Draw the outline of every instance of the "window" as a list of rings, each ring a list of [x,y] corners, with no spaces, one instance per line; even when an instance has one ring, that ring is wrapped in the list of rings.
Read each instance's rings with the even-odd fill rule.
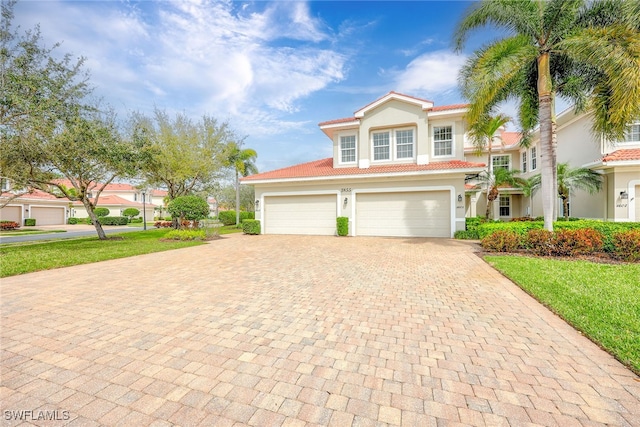
[[[625,142],[640,142],[640,123],[635,123],[637,124],[630,125],[627,127],[627,131],[625,133]]]
[[[530,151],[531,163],[531,169],[532,171],[537,169],[537,147],[531,147]]]
[[[0,189],[2,192],[9,191],[10,189],[9,180],[6,178],[1,178],[0,181]]]
[[[441,126],[439,127],[434,127],[433,133],[434,149],[434,157],[439,156],[453,156],[453,151],[452,126]]]
[[[379,132],[373,134],[374,160],[390,160],[390,139],[389,132]]]
[[[340,136],[340,163],[351,163],[356,161],[356,135],[349,135],[347,136]]]
[[[509,217],[511,216],[510,211],[510,204],[511,196],[509,195],[500,195],[499,198],[499,213],[500,217]]]
[[[527,171],[527,152],[525,151],[524,150],[521,154],[522,173],[526,173]]]
[[[495,155],[497,156],[492,156],[492,165],[494,170],[496,170],[501,168],[505,169],[510,170],[510,155]]]
[[[409,158],[413,158],[413,147],[414,145],[413,130],[398,130],[395,132],[396,142],[396,158],[400,159]]]

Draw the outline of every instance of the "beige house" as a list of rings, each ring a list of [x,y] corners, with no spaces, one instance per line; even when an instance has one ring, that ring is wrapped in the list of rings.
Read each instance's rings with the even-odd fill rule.
[[[245,177],[241,184],[254,185],[256,197],[256,219],[261,220],[263,234],[304,234],[333,235],[336,231],[336,216],[349,217],[349,234],[354,236],[449,237],[465,227],[465,217],[483,216],[486,209],[486,190],[475,180],[489,160],[486,153],[476,154],[471,141],[467,136],[466,105],[435,106],[432,101],[392,92],[356,111],[351,117],[319,123],[319,127],[332,142],[333,157]],[[602,171],[605,181],[604,191],[594,195],[578,191],[570,200],[571,216],[616,221],[640,221],[640,204],[635,201],[640,194],[640,124],[631,125],[625,141],[603,141],[591,135],[589,115],[576,115],[569,110],[558,115],[558,162],[569,162],[572,167],[583,166]],[[529,148],[520,147],[520,134],[501,130],[493,144],[491,161],[493,166],[519,170],[524,178],[540,172],[539,140],[535,135]],[[543,215],[539,195],[527,198],[519,188],[502,188],[493,210],[495,217],[506,221],[515,217]]]
[[[578,190],[570,196],[569,209],[570,216],[611,221],[640,221],[640,204],[635,201],[640,192],[640,123],[630,125],[624,141],[607,141],[591,133],[591,116],[587,114],[575,114],[574,109],[568,109],[557,116],[557,159],[558,163],[568,162],[571,168],[585,167],[602,173],[604,181],[603,190],[594,195]],[[521,147],[519,143],[520,135],[515,132],[499,132],[492,148],[492,159],[493,167],[504,167],[521,171],[520,176],[527,178],[540,172],[540,158],[539,135],[534,134],[530,148]],[[521,190],[513,188],[500,188],[500,195],[493,208],[494,218],[504,220],[516,217],[530,216],[535,217],[543,215],[541,202],[539,193],[532,198],[524,196]],[[478,186],[469,185],[466,194],[467,216],[484,215],[486,204],[486,192]],[[488,161],[487,154],[476,155],[470,143],[465,148],[467,161]],[[561,200],[558,200],[558,216],[563,216]]]
[[[331,141],[334,150],[332,157],[243,178],[241,183],[254,186],[256,197],[256,219],[261,220],[263,234],[306,234],[333,235],[336,231],[336,216],[349,217],[349,234],[355,236],[403,236],[452,237],[454,232],[465,228],[465,179],[482,171],[484,163],[466,161],[464,153],[466,125],[464,118],[466,105],[435,106],[433,102],[393,92],[391,92],[358,110],[351,117],[319,123],[320,128]]]

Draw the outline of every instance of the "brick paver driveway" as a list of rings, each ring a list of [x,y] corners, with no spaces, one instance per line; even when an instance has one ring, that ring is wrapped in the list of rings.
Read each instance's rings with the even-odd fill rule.
[[[109,425],[143,426],[148,425],[393,425],[421,426],[450,425],[640,425],[640,383],[638,378],[474,256],[472,245],[448,240],[235,235],[198,247],[2,279],[2,384],[0,397],[4,424],[18,424],[17,417],[34,424]],[[39,416],[69,420],[37,422]]]

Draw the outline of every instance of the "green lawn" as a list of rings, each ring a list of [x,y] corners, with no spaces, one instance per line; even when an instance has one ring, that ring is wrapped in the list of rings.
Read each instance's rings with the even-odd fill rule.
[[[18,244],[4,244],[0,246],[0,277],[4,277],[36,271],[126,257],[199,245],[205,243],[198,241],[159,241],[170,229],[148,229],[150,230],[129,232],[116,235],[109,235],[110,237],[117,236],[123,238],[119,240],[112,240],[100,241],[95,237],[41,242],[37,241]]]
[[[640,264],[602,264],[583,261],[572,261],[513,256],[485,256],[486,261],[496,268],[545,305],[636,372],[640,374]]]

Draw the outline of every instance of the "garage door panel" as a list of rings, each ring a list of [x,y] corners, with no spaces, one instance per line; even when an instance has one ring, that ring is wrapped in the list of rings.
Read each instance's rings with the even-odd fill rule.
[[[443,191],[436,192],[408,192],[386,193],[370,193],[358,194],[356,200],[356,212],[357,234],[365,236],[432,237],[450,237],[450,218],[451,212],[449,198],[449,192]]]
[[[265,234],[296,234],[319,235],[335,235],[336,223],[336,195],[305,195],[303,196],[273,196],[265,197]]]
[[[6,206],[0,209],[0,220],[7,221],[13,221],[19,224],[23,223],[21,217],[22,208],[19,206]]]
[[[65,208],[47,207],[41,207],[31,206],[31,218],[36,218],[36,225],[61,225],[65,223]]]

